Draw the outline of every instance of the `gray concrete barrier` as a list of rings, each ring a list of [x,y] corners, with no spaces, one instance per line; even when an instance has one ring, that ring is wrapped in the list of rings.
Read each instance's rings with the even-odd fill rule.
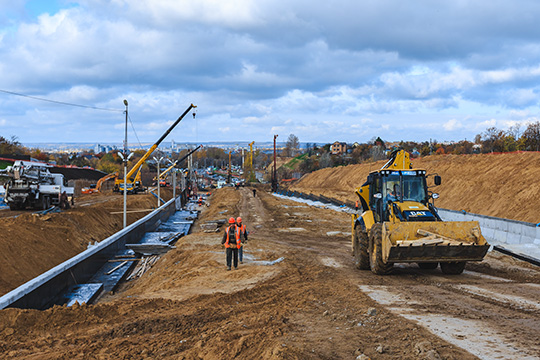
[[[540,227],[537,227],[536,224],[513,220],[493,217],[459,211],[443,209],[438,208],[438,212],[441,218],[445,221],[478,221],[480,225],[483,236],[487,239],[490,244],[505,245],[519,245],[532,244],[540,246]]]
[[[176,211],[177,200],[172,199],[159,208],[127,227],[70,259],[62,263],[6,294],[0,297],[0,310],[9,307],[43,309],[49,306],[51,301],[63,290],[72,285],[84,283],[106,262],[120,250],[124,249],[126,243],[138,243],[146,232],[153,231],[172,214]]]

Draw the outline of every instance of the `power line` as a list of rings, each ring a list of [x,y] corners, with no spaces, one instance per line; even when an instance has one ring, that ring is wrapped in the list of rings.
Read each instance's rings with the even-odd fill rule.
[[[132,128],[136,138],[139,143],[141,149],[143,149],[143,147],[140,141],[136,132],[132,121],[130,116],[129,115],[128,113],[128,117]]]
[[[30,98],[36,100],[48,102],[63,105],[78,107],[91,109],[104,111],[117,112],[122,112],[125,110],[117,109],[113,109],[103,108],[92,106],[83,105],[71,103],[52,100],[33,96],[23,94],[5,90],[0,89],[0,92],[23,97]]]

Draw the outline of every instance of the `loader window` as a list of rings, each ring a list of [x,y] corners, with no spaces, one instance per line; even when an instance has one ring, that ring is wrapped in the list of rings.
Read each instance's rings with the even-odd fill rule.
[[[403,200],[406,201],[424,202],[427,197],[426,195],[424,183],[424,178],[417,176],[403,176]]]
[[[400,180],[399,173],[395,174],[392,174],[384,178],[383,189],[383,197],[385,205],[385,209],[388,200],[395,201],[399,201],[401,194]]]

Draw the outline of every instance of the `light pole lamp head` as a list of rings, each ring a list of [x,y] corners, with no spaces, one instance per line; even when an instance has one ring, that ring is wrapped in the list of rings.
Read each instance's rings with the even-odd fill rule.
[[[126,107],[128,106],[128,102],[125,98],[123,101],[123,102]]]

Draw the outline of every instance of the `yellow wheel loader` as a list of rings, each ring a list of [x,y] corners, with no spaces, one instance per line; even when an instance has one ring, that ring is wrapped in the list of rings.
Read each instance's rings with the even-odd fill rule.
[[[444,274],[462,274],[466,261],[482,261],[490,246],[481,234],[479,223],[475,221],[459,222],[445,222],[441,220],[433,203],[439,195],[428,190],[426,170],[414,169],[411,164],[409,154],[403,150],[397,150],[392,153],[390,160],[379,170],[370,173],[365,183],[355,191],[358,196],[362,211],[352,215],[352,245],[355,264],[358,269],[370,269],[373,273],[382,275],[391,273],[394,263],[417,263],[421,269],[436,269],[439,263]],[[434,186],[441,185],[441,176],[434,175]]]

